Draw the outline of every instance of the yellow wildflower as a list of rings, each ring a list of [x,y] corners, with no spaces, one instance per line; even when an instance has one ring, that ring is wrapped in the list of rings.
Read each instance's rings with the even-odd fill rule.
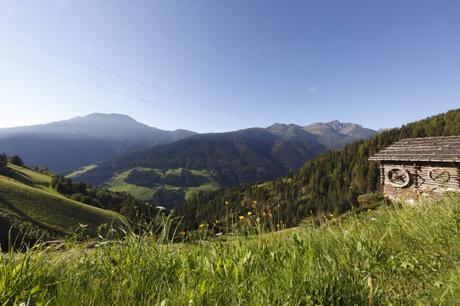
[[[201,229],[205,228],[205,224],[200,224],[199,227],[199,229]]]
[[[247,216],[250,217],[252,216],[252,212],[247,212]]]
[[[239,216],[239,220],[242,221],[244,220],[244,216]]]
[[[373,287],[373,280],[371,276],[368,276],[367,283],[368,283],[368,287],[371,288]]]

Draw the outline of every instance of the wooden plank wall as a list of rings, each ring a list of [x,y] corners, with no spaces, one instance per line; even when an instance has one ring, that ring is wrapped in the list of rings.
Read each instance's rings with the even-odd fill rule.
[[[397,163],[387,163],[382,166],[383,173],[382,177],[383,181],[385,194],[391,198],[405,197],[413,195],[435,193],[443,193],[447,191],[460,191],[460,168],[454,165],[432,164],[410,164],[412,165]],[[393,187],[390,182],[387,175],[388,171],[396,167],[400,167],[408,170],[412,178],[411,183],[408,187],[402,188]],[[435,181],[430,178],[430,174],[431,170],[441,168],[449,172],[450,180],[446,183],[441,184]]]

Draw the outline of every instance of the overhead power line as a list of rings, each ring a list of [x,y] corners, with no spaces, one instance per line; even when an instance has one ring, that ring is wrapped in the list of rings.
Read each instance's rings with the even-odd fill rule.
[[[227,115],[230,114],[226,111],[223,111],[199,100],[194,98],[184,96],[170,90],[162,88],[135,78],[121,74],[117,72],[112,71],[100,66],[60,52],[55,51],[27,41],[20,39],[8,34],[4,33],[0,33],[0,37],[2,37],[9,40],[53,55],[91,68],[117,78],[148,88],[155,90],[174,97],[184,101],[187,101],[205,106],[210,109],[223,113]]]
[[[88,86],[92,87],[125,97],[139,102],[150,104],[166,109],[192,117],[196,118],[217,124],[235,129],[233,126],[198,115],[191,113],[166,105],[157,102],[152,100],[143,98],[115,89],[108,87],[103,86],[89,81],[78,78],[40,66],[22,61],[12,58],[6,56],[0,55],[0,59],[31,68],[44,72],[82,84]]]

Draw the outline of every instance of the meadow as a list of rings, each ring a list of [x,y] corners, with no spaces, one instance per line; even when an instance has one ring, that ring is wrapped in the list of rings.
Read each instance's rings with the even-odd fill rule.
[[[177,242],[180,237],[170,225],[169,218],[159,216],[159,223],[153,224],[140,236],[126,228],[125,238],[118,240],[100,239],[82,243],[75,239],[36,244],[20,253],[11,251],[1,256],[0,271],[0,305],[25,303],[29,305],[378,305],[382,304],[403,305],[456,305],[460,299],[460,196],[448,195],[443,200],[422,202],[415,207],[383,204],[376,209],[340,217],[328,215],[319,226],[307,219],[300,227],[276,232],[259,233],[255,214],[239,221],[241,229],[253,229],[251,234],[215,236],[204,227],[196,233],[200,238],[187,243]]]
[[[15,231],[26,233],[32,241],[40,237],[47,239],[53,239],[73,234],[75,230],[79,228],[81,224],[85,224],[86,235],[96,236],[99,225],[106,223],[122,224],[124,218],[118,213],[85,204],[65,197],[50,187],[51,174],[43,173],[27,168],[8,164],[8,176],[0,175],[0,244],[3,248],[8,239],[8,235],[16,236]],[[14,227],[13,231],[9,232],[10,227]]]
[[[188,199],[199,192],[212,191],[218,190],[221,186],[206,169],[196,170],[185,170],[184,168],[177,168],[165,170],[141,167],[135,167],[124,171],[112,177],[105,185],[110,190],[116,192],[126,192],[143,201],[151,201],[154,196],[157,192],[163,192],[170,193],[183,200]],[[187,171],[189,178],[194,181],[194,184],[187,184],[184,174]],[[143,173],[147,174],[144,182],[135,176]],[[74,174],[67,177],[74,177]],[[165,201],[164,205],[170,201]]]

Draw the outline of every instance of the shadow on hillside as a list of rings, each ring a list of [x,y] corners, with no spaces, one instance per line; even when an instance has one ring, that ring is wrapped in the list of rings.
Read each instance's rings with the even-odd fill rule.
[[[30,176],[24,173],[17,171],[13,169],[9,169],[8,177],[9,177],[22,183],[30,187],[37,187],[34,183]]]
[[[46,231],[53,235],[58,236],[63,236],[65,233],[61,231],[55,229],[34,219],[29,216],[24,212],[16,207],[9,201],[0,195],[0,205],[3,205],[13,213],[17,215],[22,221],[31,223],[32,225],[36,226],[41,229]]]

